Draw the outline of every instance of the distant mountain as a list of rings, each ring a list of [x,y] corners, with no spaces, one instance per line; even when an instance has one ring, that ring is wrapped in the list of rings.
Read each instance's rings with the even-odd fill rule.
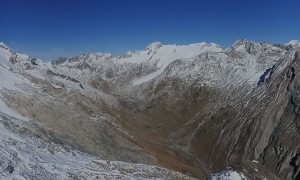
[[[299,49],[300,45],[300,41],[298,40],[293,40],[289,41],[286,45],[290,45],[294,47],[298,47]]]
[[[121,56],[99,53],[90,53],[66,59],[62,58],[51,62],[33,58],[27,55],[18,53],[0,42],[0,145],[3,149],[0,153],[0,176],[4,178],[23,178],[28,179],[46,177],[50,179],[98,178],[103,179],[127,178],[148,179],[181,179],[204,178],[213,179],[234,177],[239,178],[297,179],[300,175],[299,162],[300,137],[298,109],[298,74],[300,43],[295,40],[283,45],[264,42],[260,43],[243,39],[237,41],[227,49],[213,43],[199,43],[188,45],[165,45],[156,41],[142,50],[127,52]]]

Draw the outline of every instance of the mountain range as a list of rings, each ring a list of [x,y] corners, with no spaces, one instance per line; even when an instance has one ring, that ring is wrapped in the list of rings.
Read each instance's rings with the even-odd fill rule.
[[[266,42],[255,42],[243,39],[235,42],[232,46],[225,48],[213,43],[199,43],[187,45],[167,45],[157,42],[151,44],[142,50],[130,51],[120,56],[101,53],[90,53],[68,58],[60,58],[54,61],[46,61],[18,53],[3,43],[0,44],[0,176],[4,178],[19,179],[192,179],[300,179],[300,76],[298,72],[300,68],[300,41],[293,40],[286,44],[277,44]]]

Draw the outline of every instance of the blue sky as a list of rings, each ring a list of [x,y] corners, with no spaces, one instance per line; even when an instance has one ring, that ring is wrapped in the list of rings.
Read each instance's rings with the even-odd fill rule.
[[[292,39],[300,39],[300,0],[287,0],[283,1],[273,0],[208,0],[204,1],[196,0],[147,0],[60,0],[0,0],[0,40],[19,52],[27,53],[32,56],[48,60],[56,59],[60,56],[68,57],[90,52],[109,52],[119,55],[129,50],[142,49],[152,42],[159,41],[165,44],[187,44],[197,42],[214,42],[224,47],[230,46],[238,39],[244,38],[255,41],[266,41],[278,43],[285,43]]]

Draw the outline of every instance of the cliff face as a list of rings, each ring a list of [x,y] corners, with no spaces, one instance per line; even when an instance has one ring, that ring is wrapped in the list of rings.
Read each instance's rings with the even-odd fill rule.
[[[266,147],[263,152],[260,156],[261,162],[273,171],[278,173],[280,177],[297,179],[300,177],[299,160],[299,144],[300,146],[299,137],[300,133],[299,124],[299,97],[300,91],[299,87],[300,78],[299,73],[300,68],[299,63],[300,61],[299,52],[296,52],[293,61],[276,77],[271,77],[272,83],[270,88],[274,88],[279,87],[277,91],[278,94],[284,94],[285,96],[282,101],[282,105],[278,106],[278,111],[276,114],[274,111],[274,128],[272,128],[271,135],[269,139]]]
[[[215,171],[219,171],[225,166],[236,167],[242,171],[237,165],[244,167],[247,160],[257,160],[271,172],[284,179],[295,179],[299,178],[299,117],[298,113],[299,91],[299,58],[299,52],[295,52],[277,62],[272,68],[266,79],[265,83],[255,88],[245,96],[233,103],[226,104],[225,107],[218,108],[215,112],[210,112],[205,115],[199,115],[193,125],[187,126],[186,133],[198,125],[198,126],[193,132],[192,138],[190,142],[190,151],[203,160],[210,167]],[[248,173],[251,179],[256,177],[253,172],[252,176]],[[260,167],[255,168],[260,170]]]
[[[132,163],[140,163],[165,167],[201,179],[230,167],[247,178],[299,178],[299,117],[298,113],[300,102],[299,47],[297,43],[281,45],[240,40],[226,50],[215,44],[200,43],[185,46],[153,44],[140,51],[131,51],[119,57],[108,54],[95,53],[51,62],[47,62],[14,52],[4,44],[0,44],[0,72],[2,76],[0,87],[2,98],[0,102],[28,118],[31,126],[26,129],[36,132],[44,140],[65,145],[71,148],[109,161],[114,160]],[[169,171],[167,174],[173,177],[189,178]],[[10,110],[2,108],[1,113],[9,114]],[[162,178],[166,174],[160,174]]]

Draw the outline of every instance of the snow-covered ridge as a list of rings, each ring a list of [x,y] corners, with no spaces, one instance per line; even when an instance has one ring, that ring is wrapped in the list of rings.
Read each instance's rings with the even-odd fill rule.
[[[132,84],[137,85],[151,80],[155,78],[163,72],[167,66],[173,62],[178,59],[189,59],[200,55],[201,54],[209,52],[222,52],[224,49],[218,45],[213,43],[198,43],[187,45],[164,45],[160,42],[156,42],[149,45],[145,48],[141,50],[130,51],[120,56],[115,56],[111,54],[95,53],[91,53],[84,55],[74,57],[67,59],[60,59],[52,63],[58,70],[66,71],[61,68],[65,68],[69,69],[66,73],[70,73],[71,70],[80,69],[86,71],[92,71],[92,74],[96,72],[104,79],[114,79],[118,78],[133,79]],[[67,75],[72,76],[72,73]]]
[[[11,57],[12,53],[13,53],[11,49],[6,46],[3,42],[0,42],[0,63],[7,66],[11,63],[9,63],[9,58]]]
[[[237,41],[230,47],[225,49],[218,45],[213,43],[198,43],[187,45],[164,45],[159,42],[152,43],[142,50],[130,51],[121,56],[117,56],[107,53],[91,53],[73,57],[68,59],[64,58],[52,62],[52,65],[48,62],[38,61],[39,66],[33,66],[31,65],[29,56],[18,54],[16,52],[16,59],[27,59],[20,64],[24,68],[30,69],[34,67],[44,69],[51,69],[53,72],[72,77],[80,81],[87,81],[92,78],[98,76],[107,81],[114,82],[120,78],[124,81],[129,81],[134,86],[149,82],[158,77],[165,71],[168,66],[177,60],[183,60],[187,63],[197,65],[188,70],[182,69],[175,73],[180,74],[184,73],[186,77],[191,76],[196,78],[201,74],[202,78],[207,82],[224,80],[224,78],[237,78],[239,83],[250,82],[256,84],[260,76],[264,73],[266,69],[271,68],[278,59],[281,56],[286,52],[285,45],[280,46],[270,43],[258,43],[243,39]],[[5,50],[1,54],[5,59],[4,63],[8,63],[9,56],[13,56]]]
[[[91,53],[73,57],[68,59],[64,58],[52,62],[52,63],[36,60],[39,66],[33,65],[29,56],[22,54],[15,53],[2,42],[0,48],[0,63],[11,67],[9,60],[13,59],[21,69],[30,69],[34,68],[42,70],[49,69],[54,72],[59,74],[63,74],[81,81],[88,81],[92,78],[98,76],[109,82],[114,82],[121,78],[123,82],[128,81],[134,86],[149,82],[163,74],[168,66],[177,60],[183,60],[187,63],[196,66],[190,67],[188,72],[184,68],[177,71],[174,75],[183,73],[186,77],[190,76],[196,78],[200,75],[207,82],[224,80],[225,77],[232,82],[230,78],[236,79],[240,83],[249,82],[255,84],[258,82],[260,76],[264,73],[266,69],[271,68],[278,59],[286,52],[286,48],[291,46],[278,45],[270,43],[259,43],[243,39],[237,41],[230,47],[225,49],[218,45],[213,43],[198,43],[187,45],[165,45],[159,42],[152,43],[142,50],[130,51],[121,56],[117,56],[107,53]],[[296,45],[300,41],[293,40],[288,44]]]
[[[300,47],[300,41],[298,40],[292,40],[287,43],[286,44],[286,45],[290,45]]]
[[[160,43],[157,42],[149,45],[143,50],[125,53],[131,55],[128,57],[118,57],[118,61],[122,63],[128,62],[129,63],[138,63],[143,62],[148,60],[152,60],[159,59],[160,61],[160,65],[168,64],[173,61],[177,59],[194,57],[201,54],[201,53],[208,52],[219,52],[223,50],[223,48],[213,43],[199,43],[187,45],[164,45]]]
[[[0,43],[0,48],[7,49],[7,50],[10,49],[5,43],[1,42]]]

